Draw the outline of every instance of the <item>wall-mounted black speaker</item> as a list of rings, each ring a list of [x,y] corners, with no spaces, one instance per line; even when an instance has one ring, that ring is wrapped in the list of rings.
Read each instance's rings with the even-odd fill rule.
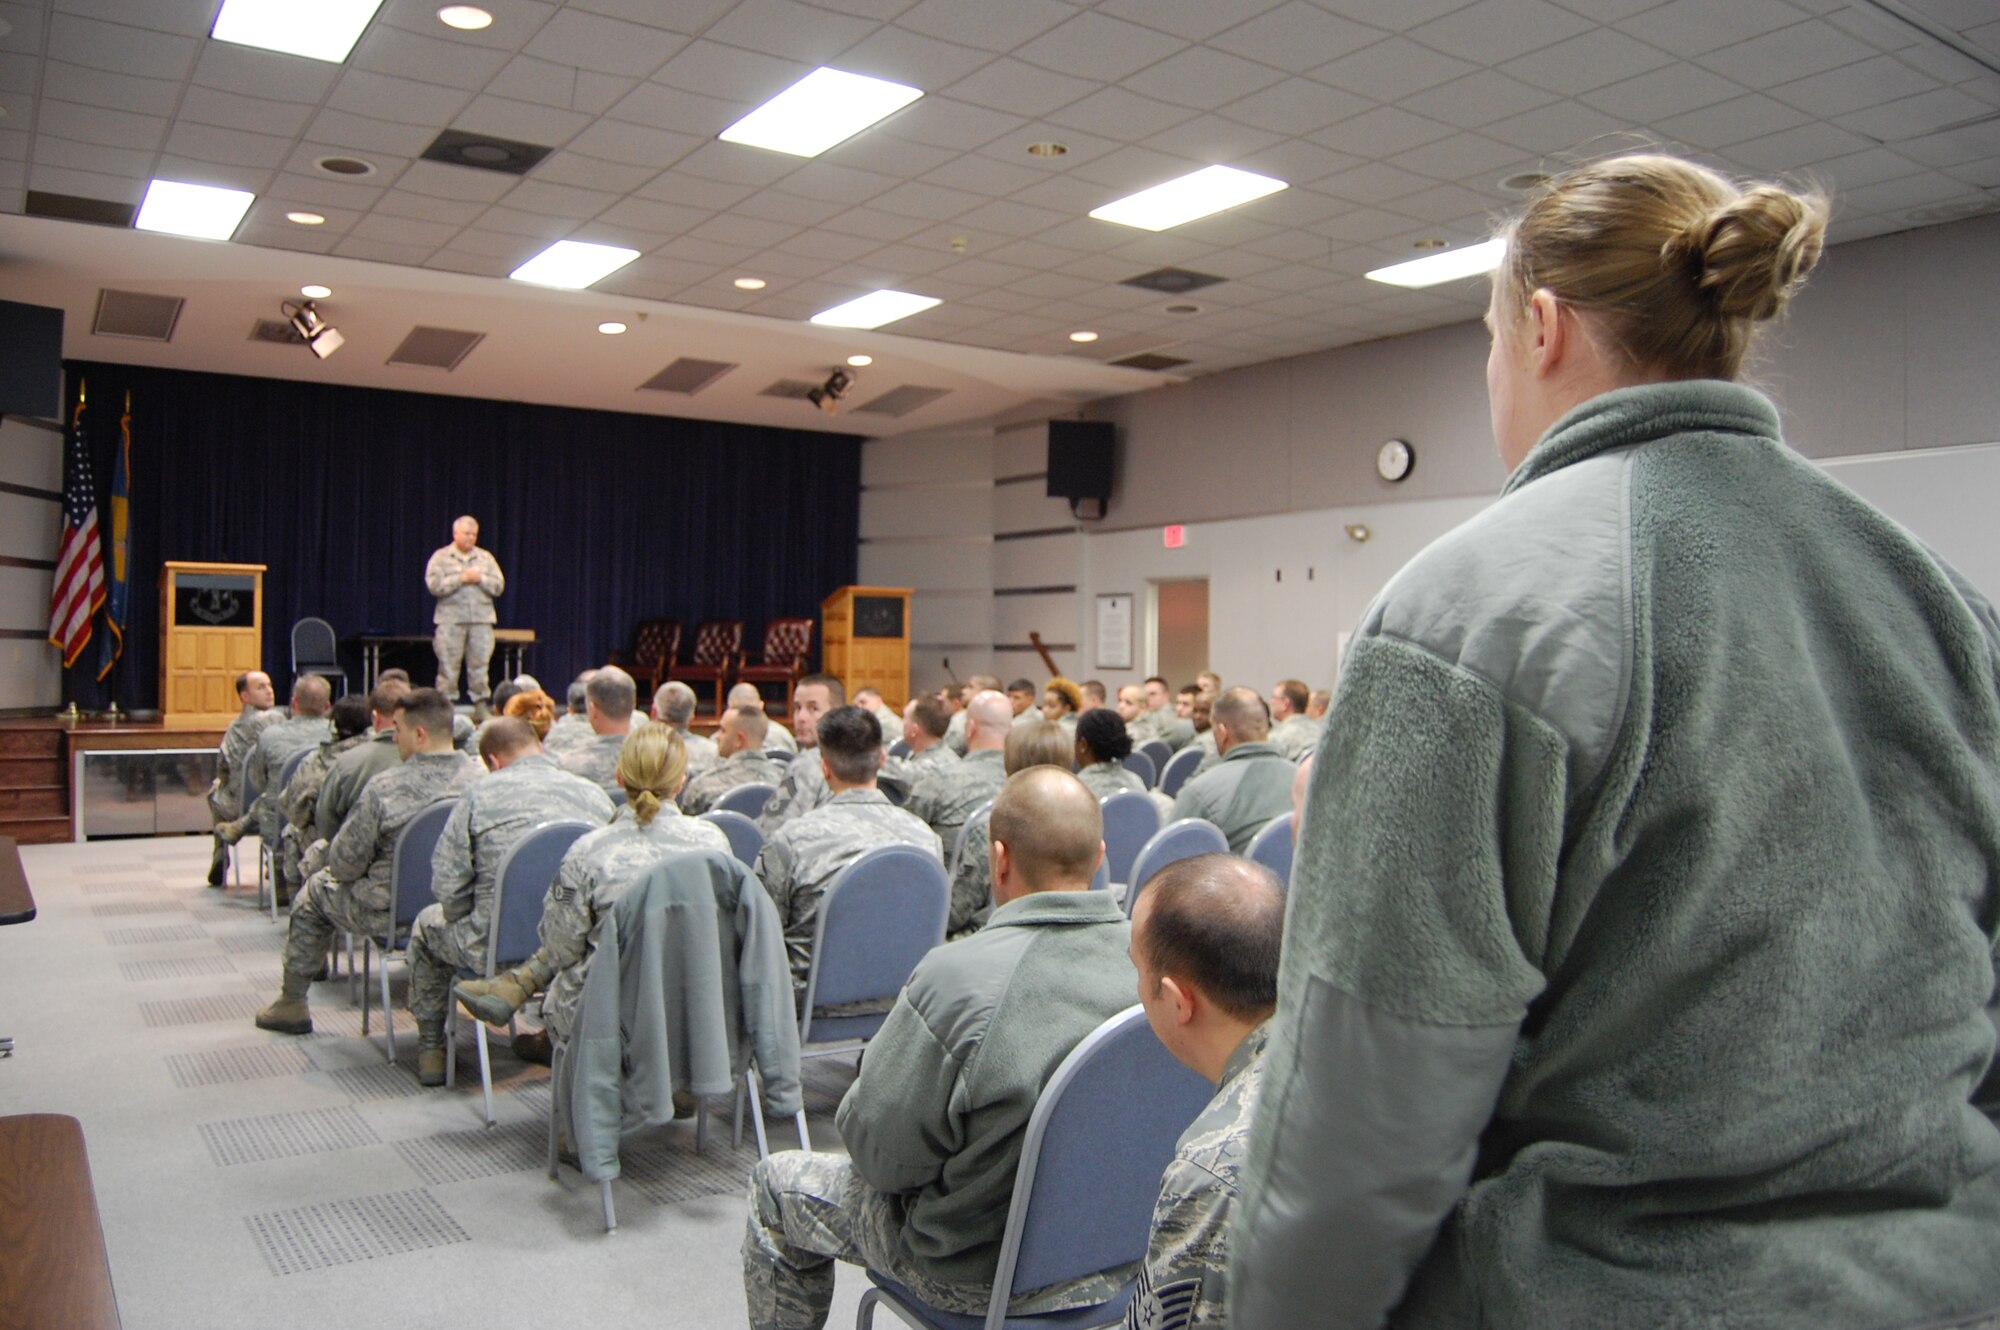
[[[0,375],[0,414],[60,419],[62,414],[61,389],[61,367],[64,309],[0,300]]]
[[[1048,421],[1047,462],[1047,495],[1076,501],[1091,500],[1102,506],[1112,495],[1115,426],[1107,421]]]

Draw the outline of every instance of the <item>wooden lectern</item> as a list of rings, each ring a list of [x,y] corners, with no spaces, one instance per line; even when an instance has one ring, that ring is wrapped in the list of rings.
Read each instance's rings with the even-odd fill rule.
[[[909,588],[850,586],[841,588],[822,602],[822,651],[824,671],[842,679],[850,699],[861,687],[875,687],[881,694],[885,705],[899,713],[909,696]]]
[[[224,728],[242,712],[234,682],[240,674],[261,669],[262,575],[267,565],[253,565],[167,561],[161,575],[160,703],[166,724]]]

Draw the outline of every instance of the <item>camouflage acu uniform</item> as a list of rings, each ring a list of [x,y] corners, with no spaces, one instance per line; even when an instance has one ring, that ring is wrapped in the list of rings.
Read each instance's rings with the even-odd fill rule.
[[[1146,723],[1148,731],[1147,738],[1157,738],[1167,743],[1172,750],[1177,751],[1193,740],[1196,735],[1192,722],[1179,716],[1169,706],[1143,713],[1140,719]],[[1135,734],[1135,742],[1141,742]]]
[[[876,717],[882,731],[884,744],[892,744],[904,738],[904,724],[900,716],[885,706],[881,709],[870,712]]]
[[[768,729],[764,744],[764,752],[781,751],[792,753],[800,751],[796,738],[787,727],[774,719],[768,719]]]
[[[731,790],[750,783],[766,783],[776,786],[783,777],[785,768],[759,751],[743,750],[721,761],[717,766],[697,777],[692,778],[682,790],[678,803],[685,813],[697,816],[714,808],[719,800]]]
[[[315,823],[317,804],[328,773],[340,756],[369,740],[369,731],[364,731],[337,741],[327,741],[305,759],[282,794],[282,810],[286,823],[282,832],[282,874],[288,890],[295,891],[304,879],[300,869],[301,857],[308,845],[319,839]]]
[[[918,778],[934,766],[954,764],[962,759],[940,741],[921,751],[906,757],[886,759],[880,781],[898,783],[907,791],[913,791]]]
[[[565,712],[556,718],[543,741],[545,751],[551,754],[559,755],[582,745],[595,736],[586,716],[575,713]]]
[[[468,553],[462,553],[452,544],[433,553],[424,572],[427,588],[437,601],[434,613],[434,647],[438,663],[437,688],[449,699],[457,698],[461,661],[465,668],[467,692],[476,704],[490,697],[489,665],[493,649],[496,614],[492,601],[504,592],[505,580],[496,559],[487,551],[476,546]],[[483,579],[475,584],[463,582],[461,573],[468,568],[479,568]]]
[[[1189,773],[1188,780],[1211,769],[1222,759],[1216,745],[1214,732],[1212,728],[1198,734],[1191,746],[1205,754],[1193,771]]]
[[[784,824],[829,802],[834,795],[827,783],[819,753],[816,747],[803,750],[787,764],[777,784],[777,791],[757,820],[759,828],[767,840]]]
[[[1165,1171],[1155,1205],[1147,1253],[1128,1312],[1127,1330],[1227,1330],[1228,1230],[1261,1083],[1268,1026],[1261,1025],[1247,1035],[1227,1062],[1216,1095],[1180,1138],[1174,1157]]]
[[[225,731],[219,746],[219,759],[216,779],[207,796],[209,809],[216,822],[230,821],[242,816],[244,785],[250,758],[264,729],[280,722],[286,713],[273,709],[260,710],[246,705]]]
[[[1216,825],[1228,839],[1230,852],[1243,855],[1257,832],[1270,821],[1291,812],[1291,787],[1297,768],[1266,741],[1237,743],[1210,772],[1189,779],[1181,788],[1172,808],[1173,818],[1201,817]]]
[[[686,729],[676,728],[686,753],[688,777],[692,778],[713,769],[721,760],[715,740]]]
[[[617,778],[617,766],[627,733],[595,734],[581,743],[570,746],[558,759],[565,770],[597,785],[606,792],[620,788]],[[634,729],[640,721],[634,716]]]
[[[310,876],[293,904],[284,953],[286,996],[302,997],[335,932],[372,935],[386,930],[394,902],[390,876],[395,840],[412,816],[436,800],[454,798],[484,773],[478,761],[454,750],[443,753],[419,753],[367,783],[352,811],[326,849],[324,866]]]
[[[1004,753],[996,749],[983,749],[970,753],[959,762],[934,766],[924,772],[910,790],[903,807],[926,822],[948,848],[954,846],[957,833],[977,806],[995,797],[1005,781]]]
[[[840,870],[869,849],[892,844],[908,844],[926,851],[943,862],[939,838],[917,818],[893,805],[878,789],[851,789],[832,796],[827,803],[782,826],[764,846],[754,867],[782,918],[795,987],[802,992],[809,968],[819,900]]]
[[[393,728],[372,732],[370,740],[343,754],[328,772],[321,788],[314,816],[315,829],[319,839],[331,841],[355,806],[363,789],[375,775],[397,767],[402,759],[397,748]]]
[[[952,714],[948,723],[946,732],[941,741],[954,754],[963,757],[967,752],[967,733],[968,715],[963,709]]]
[[[966,822],[961,846],[951,867],[951,899],[947,927],[947,938],[954,939],[975,932],[984,924],[992,909],[991,863],[988,853],[990,809],[979,813]]]
[[[275,853],[285,820],[281,802],[282,791],[275,787],[285,765],[295,754],[324,743],[331,734],[330,721],[325,717],[288,716],[261,729],[248,761],[247,777],[260,791],[259,798],[246,814],[254,824],[258,835]]]
[[[541,949],[527,963],[546,987],[542,1011],[545,1026],[554,1037],[566,1039],[574,1024],[601,922],[628,885],[655,862],[687,850],[714,850],[729,854],[728,839],[718,826],[685,816],[670,802],[663,804],[650,823],[640,824],[630,807],[620,807],[609,827],[581,836],[566,854],[545,901],[540,930]]]
[[[1130,791],[1145,792],[1147,788],[1143,780],[1136,774],[1117,762],[1105,761],[1083,767],[1076,773],[1079,779],[1100,801],[1113,794]]]
[[[483,968],[497,873],[505,854],[537,824],[576,818],[600,827],[610,821],[614,810],[610,799],[595,785],[565,771],[546,755],[532,752],[473,784],[460,798],[439,839],[432,860],[432,887],[437,903],[424,907],[413,922],[407,954],[410,970],[410,1011],[419,1025],[440,1024],[449,1011],[451,985],[457,968]]]
[[[1321,722],[1299,713],[1286,718],[1271,729],[1267,741],[1285,757],[1296,763],[1316,749],[1321,729]]]

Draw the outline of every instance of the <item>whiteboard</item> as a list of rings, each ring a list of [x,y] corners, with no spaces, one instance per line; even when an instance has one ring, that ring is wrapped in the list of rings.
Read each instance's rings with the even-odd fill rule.
[[[2000,604],[2000,443],[1996,443],[1822,460],[1818,463],[1828,474],[1900,523],[1960,572],[1969,582],[1990,600]]]

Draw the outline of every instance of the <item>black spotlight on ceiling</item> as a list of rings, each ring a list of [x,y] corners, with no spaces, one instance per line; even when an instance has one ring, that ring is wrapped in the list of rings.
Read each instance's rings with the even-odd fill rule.
[[[319,314],[314,303],[308,301],[302,304],[284,301],[280,306],[293,329],[318,358],[324,359],[332,355],[344,342],[344,337]]]
[[[837,415],[838,403],[847,394],[854,382],[854,376],[844,369],[835,369],[823,385],[810,391],[806,398],[828,415]]]

